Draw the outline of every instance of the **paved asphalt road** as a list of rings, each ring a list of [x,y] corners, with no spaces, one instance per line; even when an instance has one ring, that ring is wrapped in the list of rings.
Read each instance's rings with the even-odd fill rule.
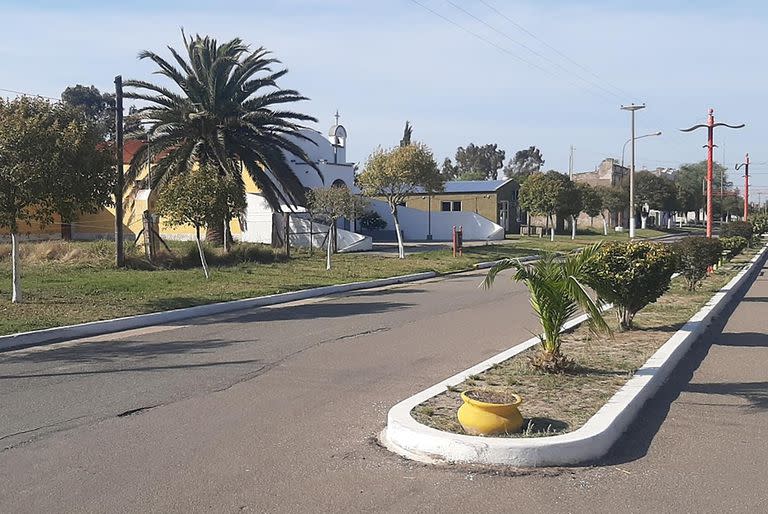
[[[504,280],[491,293],[476,289],[479,273],[339,298],[215,317],[186,327],[165,327],[58,348],[12,352],[0,355],[0,435],[6,449],[0,453],[0,512],[548,512],[768,512],[768,396],[767,275],[760,276],[722,331],[693,350],[687,366],[645,407],[638,427],[626,435],[609,458],[593,467],[535,470],[486,470],[469,467],[436,468],[405,461],[379,448],[371,439],[384,425],[387,409],[399,400],[526,337],[536,324],[529,312],[525,290]],[[117,415],[143,406],[152,408],[124,416]]]

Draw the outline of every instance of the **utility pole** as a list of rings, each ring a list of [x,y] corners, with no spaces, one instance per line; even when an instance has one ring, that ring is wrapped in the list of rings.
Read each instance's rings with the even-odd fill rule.
[[[570,146],[569,165],[569,177],[572,181],[573,179],[573,164],[574,150],[574,146],[572,145]]]
[[[631,163],[630,176],[629,199],[629,211],[630,215],[629,220],[629,236],[632,240],[635,236],[635,224],[634,193],[635,156],[635,111],[645,108],[645,103],[637,105],[633,103],[627,106],[621,106],[621,110],[627,110],[631,112]]]
[[[747,152],[744,163],[737,164],[734,169],[739,170],[743,165],[745,169],[744,180],[744,202],[743,217],[744,221],[748,221],[749,195],[749,166],[750,162],[749,155]]]
[[[114,194],[115,196],[115,231],[116,253],[116,267],[124,267],[125,263],[123,227],[123,220],[124,216],[123,207],[124,174],[123,167],[123,102],[122,77],[118,75],[114,80],[115,85],[116,121],[116,167],[117,177]]]
[[[707,188],[707,223],[706,236],[712,238],[713,214],[712,194],[713,176],[713,150],[715,146],[713,141],[714,127],[723,126],[734,129],[744,128],[745,124],[735,125],[731,125],[724,123],[715,123],[714,118],[714,110],[710,108],[708,113],[707,124],[699,124],[687,129],[680,129],[684,132],[691,132],[699,128],[706,128],[708,132],[707,144],[705,146],[707,149],[707,176],[706,180]]]

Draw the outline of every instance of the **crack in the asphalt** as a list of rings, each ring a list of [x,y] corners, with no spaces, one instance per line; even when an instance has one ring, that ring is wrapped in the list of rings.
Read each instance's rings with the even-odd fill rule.
[[[12,433],[0,436],[0,441],[2,441],[16,436],[20,436],[26,434],[31,434],[48,428],[52,428],[85,418],[89,416],[78,416],[76,417],[54,423]],[[21,441],[18,443],[3,447],[0,452],[7,450],[27,442],[32,439],[26,439],[25,441]]]

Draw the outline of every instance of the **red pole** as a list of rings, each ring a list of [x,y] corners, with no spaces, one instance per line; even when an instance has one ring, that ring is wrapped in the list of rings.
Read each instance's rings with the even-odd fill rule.
[[[714,118],[713,109],[710,108],[709,111],[707,123],[708,130],[707,157],[707,218],[706,237],[712,238],[713,216],[712,186],[713,184],[713,149],[714,145],[713,140]]]
[[[749,154],[747,152],[745,163],[745,185],[744,208],[744,221],[748,221],[749,190],[749,166],[750,162],[749,158]]]

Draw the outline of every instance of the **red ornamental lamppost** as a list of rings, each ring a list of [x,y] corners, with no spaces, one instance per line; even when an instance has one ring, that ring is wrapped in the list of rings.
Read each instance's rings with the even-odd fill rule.
[[[712,238],[713,214],[712,196],[713,176],[713,150],[715,146],[713,140],[714,128],[722,126],[734,129],[744,128],[745,124],[735,125],[731,125],[724,123],[715,123],[714,118],[714,110],[710,108],[706,125],[702,124],[696,125],[687,129],[680,129],[684,132],[690,132],[699,128],[708,128],[708,143],[703,147],[707,148],[707,176],[706,180],[707,186],[707,218],[706,237]]]
[[[744,203],[743,216],[744,222],[748,220],[749,191],[749,167],[750,163],[749,154],[747,153],[745,157],[745,162],[736,165],[734,169],[739,170],[743,165],[745,169],[744,180]]]

